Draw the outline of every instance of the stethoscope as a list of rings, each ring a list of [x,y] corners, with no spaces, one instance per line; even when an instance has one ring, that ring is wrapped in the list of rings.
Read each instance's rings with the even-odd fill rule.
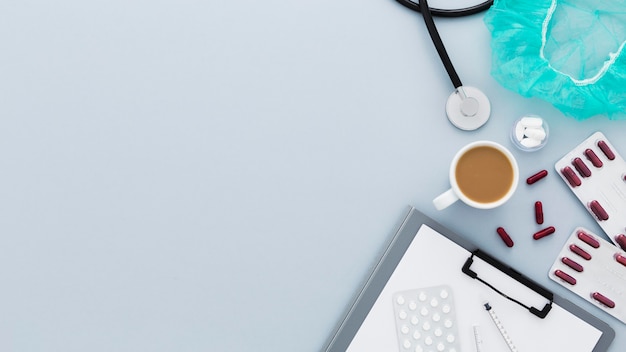
[[[444,9],[430,8],[426,0],[421,0],[417,3],[410,0],[396,0],[402,5],[412,10],[417,11],[422,13],[427,28],[433,43],[448,74],[455,88],[454,92],[450,95],[446,103],[446,114],[451,123],[458,128],[464,130],[475,130],[485,124],[490,117],[491,107],[489,100],[485,94],[477,88],[463,85],[449,57],[439,34],[434,23],[432,16],[449,17],[460,17],[475,14],[486,10],[493,4],[493,0],[489,0],[473,6],[459,9]]]

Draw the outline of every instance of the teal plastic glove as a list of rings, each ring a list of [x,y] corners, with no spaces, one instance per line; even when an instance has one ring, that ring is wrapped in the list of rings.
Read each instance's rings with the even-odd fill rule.
[[[494,4],[486,14],[484,20],[492,35],[492,76],[505,87],[527,97],[538,97],[551,103],[566,115],[581,120],[597,115],[604,115],[611,119],[626,119],[626,56],[623,51],[626,41],[626,3],[622,0],[495,0]]]

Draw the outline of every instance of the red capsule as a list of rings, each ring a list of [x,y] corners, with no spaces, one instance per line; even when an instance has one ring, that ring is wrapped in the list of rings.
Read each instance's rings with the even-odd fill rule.
[[[595,201],[592,201],[588,204],[589,208],[596,216],[598,220],[603,221],[608,220],[609,216],[605,209],[603,208],[597,200],[593,200]]]
[[[535,203],[535,213],[536,223],[539,224],[543,224],[544,220],[542,206],[542,202],[538,201],[536,202]]]
[[[503,227],[498,227],[497,230],[497,232],[500,237],[508,247],[512,247],[514,246],[514,242]]]
[[[609,308],[613,308],[615,307],[615,303],[610,299],[603,295],[598,292],[594,292],[591,296],[593,298]]]
[[[626,257],[623,255],[619,254],[615,254],[615,256],[614,257],[617,262],[625,266],[626,266]]]
[[[562,263],[563,263],[568,266],[574,270],[578,272],[582,272],[584,270],[583,266],[578,263],[567,257],[564,257],[561,259]]]
[[[591,172],[591,171],[584,162],[581,158],[577,157],[572,161],[572,165],[575,167],[579,174],[583,177],[590,177],[592,173]]]
[[[537,232],[534,235],[533,233],[533,238],[536,240],[538,240],[542,238],[552,234],[555,232],[555,228],[554,226],[550,226]]]
[[[555,273],[555,275],[571,285],[575,285],[576,283],[576,279],[568,274],[560,270],[556,270]]]
[[[574,244],[571,244],[569,247],[572,252],[576,254],[582,258],[586,260],[591,260],[592,256],[587,252],[581,248]]]
[[[597,168],[599,168],[603,166],[603,164],[602,162],[593,150],[589,149],[586,149],[584,152],[585,155],[590,162]]]
[[[626,251],[626,235],[622,234],[620,234],[615,237],[616,242],[618,243],[622,250]]]
[[[546,170],[542,170],[527,178],[526,182],[530,185],[542,179],[548,175],[548,171]]]
[[[598,146],[605,155],[609,160],[613,160],[615,159],[615,155],[609,147],[607,143],[605,141],[601,140],[597,142],[597,144]]]
[[[600,247],[600,243],[594,238],[590,235],[582,231],[579,231],[577,235],[579,239],[586,243],[592,247],[594,248],[598,248]]]
[[[561,170],[562,175],[566,178],[569,183],[571,187],[576,187],[581,185],[581,180],[569,166],[567,166]]]

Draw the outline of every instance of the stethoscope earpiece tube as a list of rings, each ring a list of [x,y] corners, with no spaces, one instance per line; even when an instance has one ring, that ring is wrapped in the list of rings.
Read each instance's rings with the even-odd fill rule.
[[[421,12],[432,41],[449,76],[455,88],[462,86],[462,83],[448,55],[444,45],[435,25],[428,5],[427,0],[421,0],[419,3]]]
[[[473,6],[465,8],[459,9],[446,9],[430,8],[431,15],[437,17],[460,17],[467,16],[479,13],[484,11],[491,7],[493,3],[493,0],[488,0],[484,2]],[[420,4],[410,0],[395,0],[400,4],[414,11],[421,12]]]

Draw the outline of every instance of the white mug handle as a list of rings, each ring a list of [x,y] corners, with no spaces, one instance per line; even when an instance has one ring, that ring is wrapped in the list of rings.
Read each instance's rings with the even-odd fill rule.
[[[454,203],[459,199],[458,197],[452,188],[436,197],[433,201],[434,206],[438,210],[442,210],[446,208]]]

